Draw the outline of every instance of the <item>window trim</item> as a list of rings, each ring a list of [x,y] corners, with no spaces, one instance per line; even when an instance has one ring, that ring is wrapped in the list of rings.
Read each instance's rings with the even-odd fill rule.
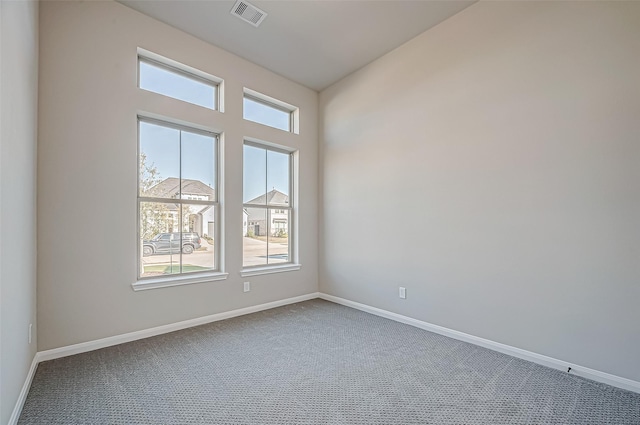
[[[265,264],[250,266],[244,266],[244,251],[243,249],[241,275],[243,277],[264,274],[275,273],[283,271],[299,270],[301,266],[298,261],[297,254],[297,249],[296,215],[297,207],[294,189],[294,181],[296,181],[295,171],[296,151],[282,147],[276,146],[270,143],[260,142],[245,138],[243,144],[243,151],[245,146],[249,146],[288,155],[289,179],[288,189],[289,193],[289,202],[288,206],[263,204],[252,204],[243,202],[242,209],[251,208],[257,208],[264,209],[266,214],[265,218],[268,224],[267,231],[267,236],[271,230],[270,217],[270,211],[277,209],[289,211],[288,234],[288,261],[283,263]],[[267,262],[268,260],[268,242],[267,244]],[[243,174],[245,165],[243,161]]]
[[[178,286],[201,283],[216,281],[226,280],[229,274],[225,272],[195,272],[199,274],[195,276],[181,274],[177,275],[169,275],[172,277],[151,277],[136,281],[132,285],[133,291],[140,291],[159,288]]]
[[[285,272],[292,271],[297,271],[301,269],[302,265],[298,263],[280,263],[272,265],[264,266],[255,266],[243,268],[240,273],[241,277],[248,277],[269,274]]]
[[[138,88],[146,91],[170,98],[178,101],[187,103],[213,111],[223,112],[222,102],[223,86],[223,80],[212,75],[146,50],[138,47],[137,58],[137,79],[136,83]],[[182,77],[190,79],[212,87],[214,90],[213,108],[210,108],[160,93],[139,87],[141,74],[140,69],[140,63],[145,63],[162,69]]]
[[[226,279],[229,274],[224,272],[222,261],[222,254],[223,244],[221,239],[222,229],[222,210],[220,192],[222,167],[221,154],[222,135],[216,132],[173,122],[171,120],[154,118],[140,114],[136,118],[137,134],[137,163],[136,204],[136,240],[137,262],[136,281],[131,285],[135,291],[162,287],[175,286],[184,284]],[[215,169],[214,201],[209,201],[176,198],[178,199],[150,197],[140,197],[140,125],[143,122],[214,138],[215,142],[214,150],[216,160],[214,165]],[[140,202],[152,202],[171,203],[173,200],[181,205],[185,204],[210,205],[214,208],[214,215],[216,219],[214,225],[214,269],[203,271],[171,274],[164,276],[150,276],[144,277],[140,275],[142,268],[142,252],[140,220]],[[180,265],[182,268],[182,252],[180,252]],[[182,156],[182,146],[179,152]]]

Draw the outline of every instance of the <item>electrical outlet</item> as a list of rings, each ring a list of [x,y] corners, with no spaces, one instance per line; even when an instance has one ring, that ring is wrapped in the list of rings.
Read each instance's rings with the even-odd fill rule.
[[[29,328],[28,337],[29,344],[33,343],[32,342],[32,324],[29,324]]]
[[[250,290],[250,282],[244,282],[244,292],[249,292]]]
[[[404,287],[399,287],[399,297],[402,299],[406,299],[406,288]]]

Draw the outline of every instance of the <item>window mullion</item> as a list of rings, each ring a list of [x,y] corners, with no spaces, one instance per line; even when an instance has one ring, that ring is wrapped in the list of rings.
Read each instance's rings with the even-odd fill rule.
[[[269,165],[268,156],[269,158],[268,150],[265,149],[265,188],[266,222],[267,220],[266,227],[267,227],[266,232],[266,244],[267,242],[266,251],[266,262],[268,266],[270,262],[269,259],[269,246],[270,224],[270,215],[268,195],[268,183],[269,169]]]
[[[270,237],[271,217],[271,212],[269,208],[266,208],[266,216],[267,222],[266,239],[267,243],[266,250],[267,257],[266,255],[267,265],[269,265],[270,264],[269,259],[269,241]]]
[[[179,244],[180,264],[180,273],[183,274],[183,255],[182,251],[183,227],[183,210],[184,208],[182,202],[183,195],[182,194],[183,183],[182,179],[183,175],[182,168],[182,151],[183,149],[182,144],[182,140],[183,132],[181,129],[179,132],[179,224],[180,246]]]

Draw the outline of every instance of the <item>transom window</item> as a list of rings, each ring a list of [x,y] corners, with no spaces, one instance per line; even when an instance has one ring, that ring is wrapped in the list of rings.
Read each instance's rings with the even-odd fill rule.
[[[286,103],[245,88],[243,104],[243,117],[244,119],[285,131],[297,133],[298,108]]]
[[[219,270],[219,238],[218,221],[219,213],[218,184],[218,135],[213,133],[166,122],[139,117],[138,123],[139,143],[138,209],[139,221],[138,227],[139,243],[139,278],[144,278]]]
[[[291,239],[293,214],[292,201],[292,153],[287,151],[251,142],[245,141],[244,147],[243,184],[243,220],[249,223],[245,230],[243,248],[243,267],[262,266],[292,262],[291,254],[292,250]]]
[[[218,110],[218,89],[219,83],[215,81],[213,76],[209,76],[199,71],[184,65],[171,65],[158,60],[138,55],[138,84],[139,88],[200,106],[214,110]]]

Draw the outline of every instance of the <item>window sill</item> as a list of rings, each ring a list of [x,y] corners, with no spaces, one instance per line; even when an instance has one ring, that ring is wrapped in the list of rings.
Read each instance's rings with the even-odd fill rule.
[[[209,282],[215,281],[226,280],[229,273],[215,272],[216,273],[199,274],[195,276],[164,277],[140,280],[132,284],[133,291],[139,291],[160,288],[193,284]]]
[[[296,271],[301,269],[301,264],[285,264],[287,265],[267,266],[263,266],[251,268],[248,268],[241,270],[240,275],[243,277],[255,276],[259,275],[276,273],[292,271]]]

